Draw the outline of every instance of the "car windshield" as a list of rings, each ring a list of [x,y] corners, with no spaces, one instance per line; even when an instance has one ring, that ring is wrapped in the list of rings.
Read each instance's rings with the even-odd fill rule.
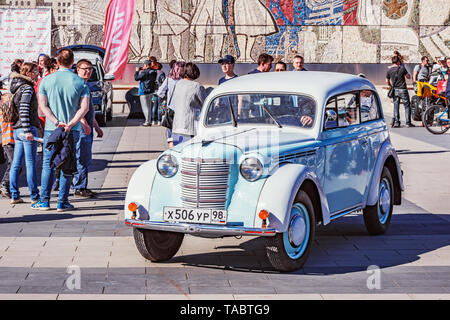
[[[283,94],[249,93],[247,94],[236,94],[220,96],[212,100],[209,106],[206,116],[206,126],[226,125],[253,124],[272,124],[281,127],[286,125],[309,128],[313,125],[316,113],[316,102],[310,97],[301,95]]]

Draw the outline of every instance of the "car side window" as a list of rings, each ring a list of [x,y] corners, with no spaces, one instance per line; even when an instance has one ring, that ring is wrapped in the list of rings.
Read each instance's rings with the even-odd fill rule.
[[[361,90],[359,93],[360,99],[361,121],[361,122],[365,122],[375,120],[380,118],[380,114],[379,110],[378,101],[375,95],[372,91],[368,90]]]
[[[338,127],[346,127],[352,125],[359,124],[361,123],[360,118],[359,106],[358,99],[359,99],[358,94],[354,93],[347,93],[349,94],[344,94],[336,97],[337,101],[338,125]]]

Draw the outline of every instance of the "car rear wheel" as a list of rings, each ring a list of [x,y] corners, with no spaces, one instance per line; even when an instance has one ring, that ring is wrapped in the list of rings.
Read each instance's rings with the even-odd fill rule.
[[[280,271],[287,272],[298,270],[304,265],[309,255],[315,236],[315,219],[314,208],[311,199],[305,191],[300,190],[295,200],[290,213],[288,228],[284,233],[278,233],[273,237],[266,238],[266,251],[268,259],[274,268]]]
[[[363,214],[365,225],[370,235],[379,235],[384,234],[387,230],[389,226],[392,215],[393,209],[393,199],[394,186],[392,177],[390,172],[388,168],[384,167],[381,175],[378,190],[378,196],[377,203],[373,206],[368,206],[363,209]]]
[[[143,257],[153,262],[160,262],[169,260],[177,253],[183,241],[184,237],[184,233],[167,232],[165,231],[149,230],[137,228],[133,228],[133,233],[136,245],[138,250]]]

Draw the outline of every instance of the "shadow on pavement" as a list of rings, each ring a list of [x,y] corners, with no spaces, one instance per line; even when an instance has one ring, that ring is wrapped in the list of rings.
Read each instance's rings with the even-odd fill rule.
[[[34,222],[53,221],[64,220],[83,217],[115,216],[116,214],[105,213],[95,214],[84,214],[60,213],[53,210],[53,213],[27,215],[20,217],[16,217],[0,218],[0,224],[7,223],[21,223]],[[79,209],[75,210],[78,211]]]
[[[316,238],[309,257],[303,269],[287,274],[339,274],[366,271],[369,266],[376,265],[382,269],[407,264],[421,259],[421,255],[449,245],[450,231],[450,222],[434,214],[399,214],[393,216],[389,230],[385,235],[377,236],[372,236],[368,234],[362,221],[362,215],[344,217],[331,224],[317,229]],[[219,251],[212,253],[185,255],[179,255],[164,263],[182,263],[186,266],[256,273],[279,273],[270,264],[265,253],[265,240],[260,237],[251,239],[234,246],[218,246],[214,249],[230,249],[230,251]],[[439,235],[449,235],[449,237],[434,238]],[[394,237],[402,235],[410,237]],[[366,260],[361,262],[361,257]]]

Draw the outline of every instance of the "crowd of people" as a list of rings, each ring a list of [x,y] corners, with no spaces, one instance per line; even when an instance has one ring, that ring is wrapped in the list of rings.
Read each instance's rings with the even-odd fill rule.
[[[25,159],[26,179],[30,193],[31,208],[38,210],[50,210],[50,195],[52,190],[59,190],[57,211],[65,211],[75,209],[69,201],[69,194],[72,186],[75,196],[90,198],[95,196],[94,192],[87,188],[89,167],[92,157],[93,130],[102,138],[103,133],[96,120],[87,82],[92,75],[93,67],[91,61],[82,59],[76,63],[76,70],[72,70],[74,62],[73,51],[63,48],[55,59],[41,53],[36,62],[26,62],[17,58],[11,66],[11,72],[7,77],[10,84],[10,93],[2,95],[0,115],[3,152],[7,167],[0,185],[0,194],[11,199],[11,205],[24,202],[20,195],[18,181],[24,159]],[[139,83],[139,95],[144,118],[143,126],[161,125],[167,128],[167,141],[169,148],[196,136],[198,120],[203,103],[209,93],[197,80],[200,76],[200,70],[195,63],[174,60],[170,62],[170,70],[167,76],[163,71],[162,64],[157,61],[156,57],[152,56],[144,62],[142,67],[136,69],[134,77]],[[386,83],[393,88],[394,117],[391,124],[394,128],[400,126],[399,108],[400,101],[405,106],[406,127],[414,127],[411,118],[410,100],[406,80],[412,78],[406,69],[404,59],[399,52],[395,51],[386,76]],[[412,80],[416,82],[427,81],[447,80],[450,69],[450,58],[440,58],[438,65],[430,65],[428,57],[424,56],[421,64],[414,68]],[[231,55],[226,55],[218,61],[224,74],[218,81],[218,86],[239,76],[234,71],[236,59]],[[248,74],[271,72],[275,58],[265,52],[258,56],[257,67]],[[39,141],[43,143],[42,154],[42,167],[40,191],[38,187],[37,153]],[[292,61],[293,71],[307,71],[304,66],[304,58],[298,54]],[[287,64],[282,61],[276,61],[274,72],[287,72]],[[450,96],[448,85],[446,96]]]
[[[141,105],[145,120],[141,126],[162,125],[167,128],[167,138],[168,146],[172,147],[182,142],[187,141],[196,135],[197,129],[197,122],[203,103],[207,96],[207,91],[197,80],[200,76],[200,71],[196,63],[172,60],[169,65],[170,71],[167,77],[161,69],[161,65],[155,57],[149,57],[140,68],[136,68],[134,80],[139,81],[139,93]],[[238,77],[234,70],[236,59],[231,55],[226,55],[217,62],[221,65],[223,75],[218,81],[218,85]],[[271,71],[275,58],[265,52],[259,55],[256,68],[248,73],[251,74]],[[304,67],[304,58],[298,54],[292,61],[293,71],[307,71]],[[287,63],[278,60],[275,64],[274,72],[287,71]]]
[[[412,78],[405,66],[405,59],[398,51],[394,51],[392,58],[392,64],[388,69],[386,76],[386,83],[393,92],[394,116],[391,123],[392,128],[399,128],[401,125],[399,111],[400,102],[404,105],[405,111],[405,122],[407,127],[415,127],[411,120],[411,104],[406,79],[412,79],[414,91],[417,93],[419,89],[418,84],[423,83],[430,83],[436,86],[439,81],[447,80],[450,72],[450,58],[442,57],[436,57],[435,59],[436,63],[432,64],[427,56],[423,56],[421,59],[421,63],[415,66],[413,70],[413,74]],[[450,87],[447,81],[445,96],[450,98]]]
[[[95,193],[87,188],[89,167],[92,157],[93,130],[100,138],[104,134],[95,119],[95,112],[90,97],[90,92],[87,83],[93,72],[92,62],[83,59],[77,62],[75,70],[72,70],[74,63],[74,53],[68,49],[62,49],[54,59],[44,54],[39,55],[38,60],[33,62],[26,62],[17,58],[11,66],[11,72],[8,76],[9,84],[9,92],[1,96],[0,120],[2,132],[2,146],[7,167],[2,180],[0,190],[1,195],[10,199],[11,204],[23,203],[18,183],[23,161],[25,158],[26,180],[30,194],[31,208],[38,210],[49,210],[52,188],[59,191],[57,211],[67,211],[75,208],[69,201],[70,188],[74,188],[74,196],[87,198],[94,197]],[[43,144],[42,151],[42,166],[40,191],[38,187],[37,159],[39,142]]]

